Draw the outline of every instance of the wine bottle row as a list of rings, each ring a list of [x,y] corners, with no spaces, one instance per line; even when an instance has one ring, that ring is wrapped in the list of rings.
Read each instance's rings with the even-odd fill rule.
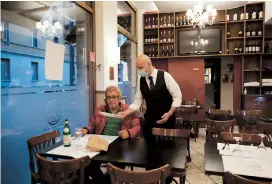
[[[164,44],[161,48],[160,56],[165,57],[170,56],[174,56],[174,46],[172,45],[171,47],[167,45],[165,46]]]
[[[257,53],[261,52],[261,44],[258,42],[247,42],[246,45],[246,51],[244,52],[249,53]]]
[[[174,40],[174,35],[173,31],[169,31],[171,30],[167,31],[161,31],[160,34],[160,42],[173,42]]]
[[[189,25],[189,21],[187,20],[186,16],[183,16],[183,19],[182,16],[178,16],[177,15],[175,24],[176,26]]]
[[[174,25],[174,17],[169,15],[170,16],[168,16],[164,15],[166,16],[161,16],[160,19],[160,27],[173,27]]]
[[[145,55],[149,56],[150,57],[158,57],[158,48],[156,47],[146,47],[145,50]]]
[[[146,34],[145,32],[144,38],[144,42],[147,43],[154,43],[158,42],[158,36],[156,32],[147,32]]]
[[[263,35],[262,30],[260,27],[257,31],[255,28],[249,29],[251,28],[247,28],[246,32],[246,36],[248,37],[253,36],[261,36]],[[238,32],[238,36],[241,37],[243,37],[243,34],[244,32],[242,28],[240,28]],[[230,29],[228,29],[227,34],[227,38],[230,38],[232,35],[230,31]],[[235,35],[237,35],[236,33]]]
[[[148,16],[150,17],[145,17],[145,28],[157,28],[158,26],[158,18],[153,16],[154,17]]]
[[[263,10],[259,10],[258,14],[257,12],[254,8],[253,10],[250,14],[248,10],[245,14],[244,11],[245,10],[241,9],[239,16],[238,18],[238,15],[235,10],[233,16],[232,14],[232,19],[233,21],[237,21],[238,19],[239,18],[239,20],[245,20],[243,19],[249,20],[253,20],[258,18],[259,19],[263,19]],[[227,12],[226,19],[228,21],[230,21],[230,12]]]

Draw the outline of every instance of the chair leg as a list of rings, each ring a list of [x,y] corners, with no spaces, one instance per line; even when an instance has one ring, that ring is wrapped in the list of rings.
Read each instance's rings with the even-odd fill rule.
[[[188,158],[188,162],[191,162],[190,151],[190,141],[188,137],[187,139],[187,144]]]
[[[179,183],[181,184],[185,184],[186,179],[186,175],[184,176],[179,178]]]

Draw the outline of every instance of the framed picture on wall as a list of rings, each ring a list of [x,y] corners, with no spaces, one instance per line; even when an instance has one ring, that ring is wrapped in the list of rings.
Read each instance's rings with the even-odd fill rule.
[[[232,74],[229,75],[230,81],[230,82],[234,82],[234,75]]]
[[[227,64],[227,71],[229,72],[233,72],[233,64]]]
[[[222,77],[222,82],[224,83],[228,83],[229,79],[229,75],[227,74],[223,74]]]

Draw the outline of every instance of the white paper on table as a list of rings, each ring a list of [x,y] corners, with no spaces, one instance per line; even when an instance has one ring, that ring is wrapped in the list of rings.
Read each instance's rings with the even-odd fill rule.
[[[65,47],[64,45],[55,43],[51,41],[47,40],[46,43],[45,63],[45,73],[46,79],[51,80],[63,80],[63,74],[64,56]]]
[[[122,118],[120,115],[108,113],[107,112],[103,112],[99,111],[100,114],[104,116],[111,117],[119,119]]]
[[[86,146],[88,142],[89,137],[96,136],[100,137],[100,138],[105,140],[110,144],[119,137],[117,136],[98,135],[94,134],[88,134],[78,140],[77,139],[75,140],[72,138],[71,146],[69,147],[60,146],[54,149],[49,151],[48,153],[58,155],[69,156],[75,158],[79,158],[87,155],[88,156],[91,158],[100,153],[98,152],[90,152],[85,150]],[[82,149],[77,149],[76,147],[77,145],[81,145]]]
[[[235,157],[229,156],[222,156],[223,163],[224,167],[224,172],[229,171],[239,175],[250,176],[263,178],[267,178],[272,179],[272,160],[268,160],[265,158],[262,159],[252,158]]]

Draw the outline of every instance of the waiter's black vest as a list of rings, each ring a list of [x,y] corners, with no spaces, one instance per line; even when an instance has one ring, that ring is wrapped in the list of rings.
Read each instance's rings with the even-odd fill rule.
[[[173,114],[168,120],[168,121],[163,124],[157,124],[156,121],[162,119],[161,117],[167,112],[169,112],[170,109],[173,101],[173,99],[166,86],[164,78],[164,71],[162,71],[158,70],[157,77],[154,89],[150,90],[146,81],[146,77],[141,77],[140,80],[140,89],[143,96],[146,102],[147,110],[145,116],[145,124],[144,122],[145,128],[147,125],[149,130],[150,129],[154,127],[169,128],[175,128],[175,115]]]

